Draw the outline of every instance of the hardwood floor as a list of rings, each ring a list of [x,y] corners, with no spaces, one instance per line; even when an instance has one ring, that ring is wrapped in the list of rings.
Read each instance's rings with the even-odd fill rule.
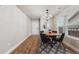
[[[39,49],[40,47],[39,48],[40,44],[39,36],[38,35],[34,35],[32,36],[27,39],[20,45],[10,54],[34,54],[39,53]]]

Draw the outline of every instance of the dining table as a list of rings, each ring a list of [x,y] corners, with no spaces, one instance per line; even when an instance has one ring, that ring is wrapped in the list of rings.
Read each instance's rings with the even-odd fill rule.
[[[51,32],[48,32],[47,34],[46,32],[46,36],[50,38],[51,41],[55,40],[57,36],[60,36],[60,34]]]
[[[57,36],[61,34],[55,33],[50,32],[49,34],[49,32],[45,34],[50,37],[53,36]]]

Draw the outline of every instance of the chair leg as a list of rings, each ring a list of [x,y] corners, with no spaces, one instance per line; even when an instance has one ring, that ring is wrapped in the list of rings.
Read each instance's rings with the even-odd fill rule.
[[[57,42],[53,41],[52,41],[51,45],[50,43],[51,47],[52,49],[53,47]]]
[[[58,50],[61,45],[60,42],[55,52],[56,55],[58,51]]]
[[[63,44],[62,43],[63,49],[63,54],[67,53],[66,52],[66,50]]]
[[[61,44],[63,48],[63,54],[67,53],[66,52],[65,46],[61,43]]]
[[[63,54],[67,53],[66,52],[65,46],[63,49]]]

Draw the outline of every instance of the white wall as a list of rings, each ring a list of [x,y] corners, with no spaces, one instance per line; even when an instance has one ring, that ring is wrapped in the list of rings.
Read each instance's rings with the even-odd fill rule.
[[[32,34],[34,35],[38,35],[39,33],[39,20],[35,19],[37,20],[32,20]]]
[[[31,23],[30,25],[31,21],[26,15],[25,17],[25,13],[24,15],[16,6],[0,6],[0,53],[4,53],[10,50],[11,49],[24,39],[26,38],[24,37],[27,37],[31,32],[30,28],[31,30]]]
[[[79,25],[79,13],[75,16],[74,17],[74,18],[70,20],[69,25]]]

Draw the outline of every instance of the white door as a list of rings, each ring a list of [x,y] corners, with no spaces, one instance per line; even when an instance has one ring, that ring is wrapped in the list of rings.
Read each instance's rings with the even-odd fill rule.
[[[32,34],[37,35],[39,34],[39,20],[32,20]]]

